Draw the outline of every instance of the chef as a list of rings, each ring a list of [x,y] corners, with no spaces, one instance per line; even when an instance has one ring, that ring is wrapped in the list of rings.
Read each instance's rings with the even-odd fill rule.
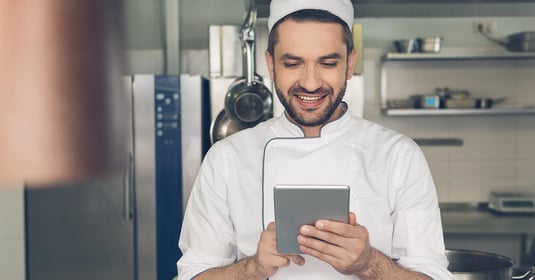
[[[274,82],[277,95],[286,110],[283,114],[249,129],[243,130],[215,143],[206,155],[194,184],[185,214],[179,244],[183,255],[177,263],[179,279],[440,279],[453,279],[447,268],[437,195],[432,177],[422,152],[411,139],[352,114],[342,99],[357,56],[352,41],[353,4],[348,0],[272,0],[268,25],[270,31],[266,59],[270,76]],[[350,186],[350,204],[349,223],[319,220],[312,225],[302,225],[296,239],[302,254],[286,255],[278,253],[276,243],[276,222],[273,218],[273,187],[277,184],[340,184]]]

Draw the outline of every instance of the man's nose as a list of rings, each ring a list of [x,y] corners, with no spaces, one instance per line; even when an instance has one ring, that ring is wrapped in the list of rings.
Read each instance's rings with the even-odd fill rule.
[[[319,70],[315,67],[311,66],[306,66],[303,70],[300,81],[300,86],[310,92],[313,92],[322,87]]]

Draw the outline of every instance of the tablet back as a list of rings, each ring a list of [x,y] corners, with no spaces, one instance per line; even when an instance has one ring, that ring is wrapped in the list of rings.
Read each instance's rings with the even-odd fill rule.
[[[317,219],[326,219],[348,223],[349,207],[349,187],[341,185],[278,185],[274,187],[274,202],[277,242],[277,249],[280,254],[301,254],[296,240],[300,226],[304,224],[314,224]]]

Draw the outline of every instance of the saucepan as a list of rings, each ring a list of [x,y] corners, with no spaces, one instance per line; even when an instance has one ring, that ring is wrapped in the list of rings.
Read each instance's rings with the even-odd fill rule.
[[[535,51],[535,31],[524,31],[507,36],[506,39],[502,45],[506,47],[508,51],[527,52],[531,52]]]
[[[478,32],[490,41],[496,43],[505,47],[508,51],[515,52],[531,52],[535,51],[535,31],[526,31],[513,34],[508,36],[503,39],[499,39],[491,36],[483,30],[482,26],[478,26]]]
[[[445,251],[449,262],[448,270],[453,274],[455,280],[505,280],[518,279],[531,280],[535,279],[535,275],[532,268],[522,271],[517,271],[513,269],[514,261],[507,257],[491,253],[469,250],[450,249]]]
[[[272,96],[270,90],[264,85],[261,77],[255,73],[255,54],[254,49],[255,33],[256,9],[254,1],[251,1],[248,13],[244,23],[240,31],[240,37],[242,44],[244,76],[236,80],[229,88],[225,97],[225,110],[227,115],[233,119],[248,124],[257,123],[270,117],[272,109]]]
[[[211,126],[211,140],[212,144],[219,140],[240,130],[254,126],[262,121],[266,120],[272,116],[272,96],[270,90],[264,85],[263,80],[255,71],[255,56],[254,47],[255,35],[256,11],[255,0],[250,0],[249,5],[248,12],[245,20],[240,30],[240,39],[242,44],[243,64],[243,76],[235,80],[229,87],[225,96],[224,108],[218,115]]]

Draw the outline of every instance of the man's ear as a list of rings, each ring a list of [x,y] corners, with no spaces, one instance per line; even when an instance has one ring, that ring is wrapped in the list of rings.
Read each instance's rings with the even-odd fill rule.
[[[270,77],[271,80],[274,81],[274,71],[273,73],[274,67],[273,62],[273,58],[271,54],[268,50],[265,51],[265,55],[266,65],[267,65]]]
[[[353,75],[355,65],[357,57],[357,55],[361,55],[359,54],[357,54],[356,50],[354,47],[349,55],[348,60],[347,75],[347,79],[351,79],[351,78]]]

